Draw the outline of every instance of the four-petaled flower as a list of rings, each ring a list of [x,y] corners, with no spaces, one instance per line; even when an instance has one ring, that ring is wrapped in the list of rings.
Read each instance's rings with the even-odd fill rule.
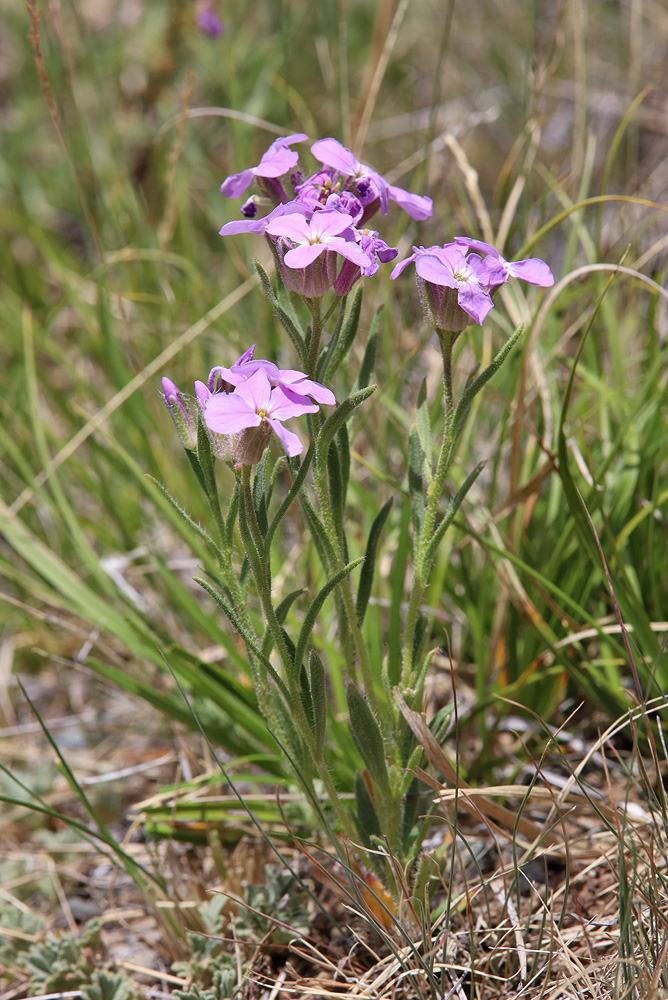
[[[325,211],[315,212],[309,221],[304,215],[294,214],[272,220],[265,230],[268,235],[285,238],[294,245],[283,254],[283,262],[289,267],[296,269],[306,268],[316,260],[324,251],[334,251],[361,267],[368,266],[371,258],[356,244],[351,228],[354,221],[350,215],[336,211]]]
[[[509,262],[491,245],[483,241],[468,237],[455,237],[455,243],[464,246],[481,254],[488,254],[497,260],[501,266],[504,277],[495,284],[503,284],[512,276],[538,286],[548,287],[554,284],[554,278],[548,265],[543,261],[537,258],[531,258],[518,261]]]
[[[281,386],[297,396],[310,398],[321,404],[330,405],[335,404],[335,397],[332,391],[316,381],[311,379],[304,373],[298,370],[282,369],[270,361],[259,359],[253,360],[254,344],[229,368],[215,366],[209,374],[208,385],[210,392],[214,392],[218,385],[238,386],[259,370],[263,370],[273,388]]]
[[[244,464],[257,464],[273,431],[277,435],[288,457],[299,455],[304,448],[298,436],[282,427],[282,421],[297,416],[318,411],[318,405],[280,385],[273,388],[264,370],[258,369],[255,373],[235,387],[233,392],[214,393],[207,398],[203,410],[204,419],[209,430],[216,434],[229,435],[239,434],[235,460]]]

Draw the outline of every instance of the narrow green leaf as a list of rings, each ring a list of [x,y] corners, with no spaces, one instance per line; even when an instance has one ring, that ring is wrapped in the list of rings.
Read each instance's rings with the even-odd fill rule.
[[[427,395],[426,377],[422,383],[419,391],[417,404],[416,419],[415,425],[424,456],[424,469],[430,477],[432,465],[432,441],[430,413]]]
[[[374,783],[385,797],[389,797],[390,791],[389,777],[386,762],[383,738],[379,725],[373,712],[365,698],[356,686],[351,681],[347,690],[347,700],[351,731],[355,743]]]
[[[477,465],[451,500],[441,522],[435,532],[425,554],[424,565],[428,566],[434,557],[446,530],[452,522],[468,492],[487,464],[484,460]]]
[[[355,777],[356,824],[363,845],[370,849],[374,846],[372,838],[381,838],[382,834],[377,814],[362,775],[358,772]]]
[[[376,391],[377,386],[371,385],[353,393],[337,407],[335,411],[328,417],[317,436],[315,462],[320,465],[325,463],[329,446],[335,435],[356,407]]]
[[[454,413],[455,428],[461,429],[465,421],[465,417],[475,397],[489,380],[495,375],[523,333],[524,325],[520,324],[487,367],[483,371],[467,384]]]
[[[345,495],[343,487],[342,474],[338,445],[336,440],[332,440],[329,447],[327,460],[328,486],[333,517],[341,540],[343,540],[343,524],[345,501]]]
[[[247,647],[257,658],[267,672],[272,678],[289,704],[290,698],[285,684],[261,649],[246,630],[233,608],[221,593],[207,581],[198,577],[192,579],[209,593],[224,612],[245,643]]]
[[[349,483],[350,471],[350,444],[347,426],[344,422],[340,428],[336,436],[339,452],[339,456],[341,472],[343,500],[345,505]]]
[[[330,381],[338,369],[348,353],[357,333],[361,310],[363,287],[361,283],[357,286],[353,298],[348,307],[346,317],[341,329],[340,334],[334,343],[332,350],[327,352],[322,366],[319,370],[318,377],[325,382]]]
[[[269,277],[257,259],[255,258],[253,263],[262,285],[263,289],[272,309],[273,313],[283,326],[295,347],[300,358],[304,357],[305,348],[304,343],[304,339],[291,318],[283,308],[279,302],[275,294]]]
[[[381,305],[376,311],[371,324],[364,356],[361,367],[356,387],[361,388],[370,383],[372,378],[376,357],[378,337],[378,332],[383,306]]]
[[[294,602],[301,594],[305,592],[305,588],[301,588],[293,591],[284,598],[276,609],[276,616],[279,624],[283,624],[290,608]],[[264,655],[268,657],[273,647],[271,632],[269,628],[267,628],[264,635],[261,648]]]
[[[297,668],[301,665],[315,622],[325,600],[332,590],[363,561],[363,556],[348,564],[331,578],[318,594],[309,608],[304,620],[296,647],[294,661]]]
[[[214,498],[217,500],[217,487],[214,468],[215,462],[207,429],[200,415],[198,420],[197,443],[197,455],[203,478],[206,492],[209,499]]]
[[[309,656],[309,667],[310,691],[313,708],[313,730],[316,747],[322,757],[326,733],[327,699],[327,691],[325,670],[321,660],[316,651],[312,649]]]
[[[398,625],[401,621],[401,609],[404,598],[406,569],[410,545],[410,527],[412,510],[410,502],[408,498],[404,500],[399,530],[399,539],[391,570],[391,596],[390,619],[391,626],[388,635],[388,677],[390,684],[390,690],[398,683],[400,671],[401,651],[401,629]]]
[[[311,695],[309,679],[306,669],[303,665],[300,672],[300,700],[311,732],[314,732],[315,726],[314,711],[314,707]]]
[[[425,456],[417,430],[414,426],[409,433],[408,464],[408,483],[412,504],[412,518],[416,539],[416,547],[419,543],[425,514],[425,488],[423,476],[423,470],[425,463]]]
[[[321,521],[311,502],[303,491],[300,496],[303,511],[323,568],[328,571],[330,567],[336,564],[336,557],[324,527]]]
[[[392,507],[393,500],[391,497],[384,505],[373,521],[369,534],[364,562],[361,570],[356,605],[356,611],[360,627],[364,620],[372,587],[376,558],[376,553],[382,530]]]
[[[169,503],[174,510],[189,528],[198,536],[203,540],[220,561],[224,560],[223,554],[220,548],[203,528],[191,517],[187,513],[171,495],[165,486],[152,476],[147,473],[146,478],[153,483]]]
[[[296,476],[294,476],[292,484],[289,491],[277,510],[268,527],[265,542],[268,551],[269,549],[275,532],[278,526],[297,496],[304,482],[313,457],[315,446],[315,441],[311,439],[307,453],[299,464]],[[290,463],[290,472],[294,475],[294,464]]]

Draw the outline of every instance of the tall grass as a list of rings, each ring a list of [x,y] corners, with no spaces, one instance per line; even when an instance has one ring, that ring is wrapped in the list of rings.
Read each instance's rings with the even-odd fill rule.
[[[431,716],[457,699],[457,766],[470,784],[515,783],[550,744],[536,717],[557,728],[577,705],[576,730],[584,740],[667,689],[666,504],[668,500],[665,258],[666,138],[659,83],[668,19],[660,4],[601,5],[580,0],[566,5],[395,4],[230,4],[222,12],[227,32],[217,41],[196,32],[192,4],[44,7],[37,37],[22,4],[5,4],[6,93],[1,112],[9,138],[0,167],[0,317],[2,321],[0,559],[5,634],[31,635],[18,650],[14,667],[21,677],[39,668],[38,645],[75,664],[79,653],[100,676],[150,702],[175,723],[194,725],[176,678],[213,743],[233,762],[253,761],[259,781],[292,780],[256,707],[241,646],[191,580],[212,561],[146,474],[164,483],[198,524],[208,516],[186,462],[178,453],[158,389],[160,375],[177,364],[184,383],[238,356],[252,330],[271,357],[282,350],[266,302],[255,291],[250,240],[222,243],[216,233],[233,211],[217,190],[225,175],[255,161],[274,135],[302,128],[314,138],[335,134],[380,169],[397,164],[395,181],[434,197],[435,218],[418,226],[390,216],[386,238],[405,250],[465,231],[495,243],[509,258],[537,254],[550,261],[558,283],[545,294],[509,292],[484,330],[461,337],[454,369],[459,382],[490,359],[514,325],[527,322],[525,340],[476,407],[451,477],[455,488],[480,460],[489,460],[438,557],[425,606],[436,648],[424,709]],[[365,290],[364,320],[383,304],[374,374],[380,390],[352,426],[354,452],[347,518],[358,529],[350,559],[361,555],[377,510],[392,497],[364,631],[373,664],[397,657],[396,626],[404,613],[410,515],[406,469],[408,432],[425,376],[438,420],[438,355],[408,283],[399,290],[385,277]],[[649,890],[638,881],[637,840],[618,827],[618,875],[628,890],[618,996],[629,990],[629,968],[654,966],[657,991],[662,971],[662,865],[652,868]],[[275,540],[281,594],[322,583],[313,554]],[[344,722],[338,720],[339,780],[352,790],[355,754]],[[658,732],[639,726],[621,747],[643,760]],[[189,801],[150,811],[157,824],[194,816]],[[316,641],[334,664],[341,656],[327,620]],[[649,892],[646,924],[634,922],[632,899]],[[384,440],[387,465],[379,469],[373,443]],[[280,815],[268,807],[266,820],[280,829]],[[366,343],[352,352],[359,369]],[[506,747],[517,724],[524,735]]]

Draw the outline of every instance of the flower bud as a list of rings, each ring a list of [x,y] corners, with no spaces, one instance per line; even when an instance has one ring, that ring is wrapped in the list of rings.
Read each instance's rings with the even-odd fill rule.
[[[193,415],[191,401],[181,393],[177,386],[168,377],[163,377],[162,381],[163,397],[168,410],[176,428],[183,447],[189,451],[197,451],[197,436],[196,423]]]

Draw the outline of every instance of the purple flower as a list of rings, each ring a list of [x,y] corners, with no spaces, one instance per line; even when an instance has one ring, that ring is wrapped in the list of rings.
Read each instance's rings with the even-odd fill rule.
[[[304,215],[296,214],[273,220],[266,228],[268,235],[285,238],[295,245],[284,254],[283,261],[289,268],[302,269],[313,263],[326,250],[335,251],[358,265],[363,266],[369,262],[367,254],[357,245],[350,230],[353,223],[352,216],[336,211],[321,211],[313,214],[310,222]]]
[[[505,283],[509,276],[514,276],[531,284],[548,287],[554,284],[554,279],[548,264],[537,258],[533,258],[512,262],[507,261],[494,247],[483,241],[467,237],[456,237],[454,242],[482,254],[488,254],[497,260],[503,269],[503,275],[502,280],[494,282],[493,287]]]
[[[280,368],[272,362],[259,359],[253,360],[254,344],[228,369],[221,366],[214,367],[209,375],[208,384],[212,393],[217,385],[236,387],[260,370],[264,371],[272,388],[281,386],[296,396],[309,397],[320,404],[333,405],[336,401],[333,393],[329,389],[317,382],[308,378],[306,374],[300,371]]]
[[[314,213],[310,220],[298,213],[273,220],[266,228],[267,234],[275,238],[277,261],[283,282],[287,289],[309,298],[320,298],[335,284],[339,254],[359,268],[370,267],[374,260],[356,243],[352,216],[336,211],[323,210]]]
[[[228,436],[239,434],[234,460],[243,464],[257,464],[269,441],[272,431],[277,435],[288,457],[299,455],[304,448],[298,436],[281,426],[284,419],[318,411],[317,404],[305,402],[304,398],[281,386],[273,388],[264,370],[258,369],[255,373],[238,385],[232,393],[214,393],[205,402],[204,419],[211,432]]]
[[[196,23],[200,31],[213,37],[219,37],[223,32],[224,28],[222,22],[215,12],[215,8],[212,0],[197,0],[195,17]]]
[[[349,149],[333,138],[326,138],[318,141],[310,148],[314,157],[348,181],[347,187],[352,187],[353,193],[365,207],[364,222],[376,212],[379,203],[382,214],[387,214],[388,200],[393,200],[413,218],[420,221],[432,215],[433,202],[430,198],[413,194],[402,189],[388,184],[380,174],[357,160]]]
[[[441,247],[414,247],[414,253],[395,267],[391,275],[393,279],[399,276],[408,264],[414,260],[421,285],[421,290],[425,296],[429,317],[436,329],[459,332],[473,321],[481,325],[494,305],[488,290],[500,272],[498,262],[487,263],[477,254],[466,255],[465,251],[455,244],[447,244]]]
[[[185,449],[191,451],[197,451],[197,432],[196,423],[191,409],[192,403],[169,378],[163,377],[162,382],[163,398],[177,430],[181,442]]]
[[[221,192],[228,197],[238,197],[242,195],[255,178],[267,180],[272,193],[276,195],[279,202],[287,202],[288,198],[279,183],[273,184],[275,180],[292,170],[298,162],[298,153],[293,151],[289,148],[291,144],[302,142],[308,139],[307,134],[298,133],[277,139],[264,154],[259,164],[255,167],[228,176],[221,186]]]

